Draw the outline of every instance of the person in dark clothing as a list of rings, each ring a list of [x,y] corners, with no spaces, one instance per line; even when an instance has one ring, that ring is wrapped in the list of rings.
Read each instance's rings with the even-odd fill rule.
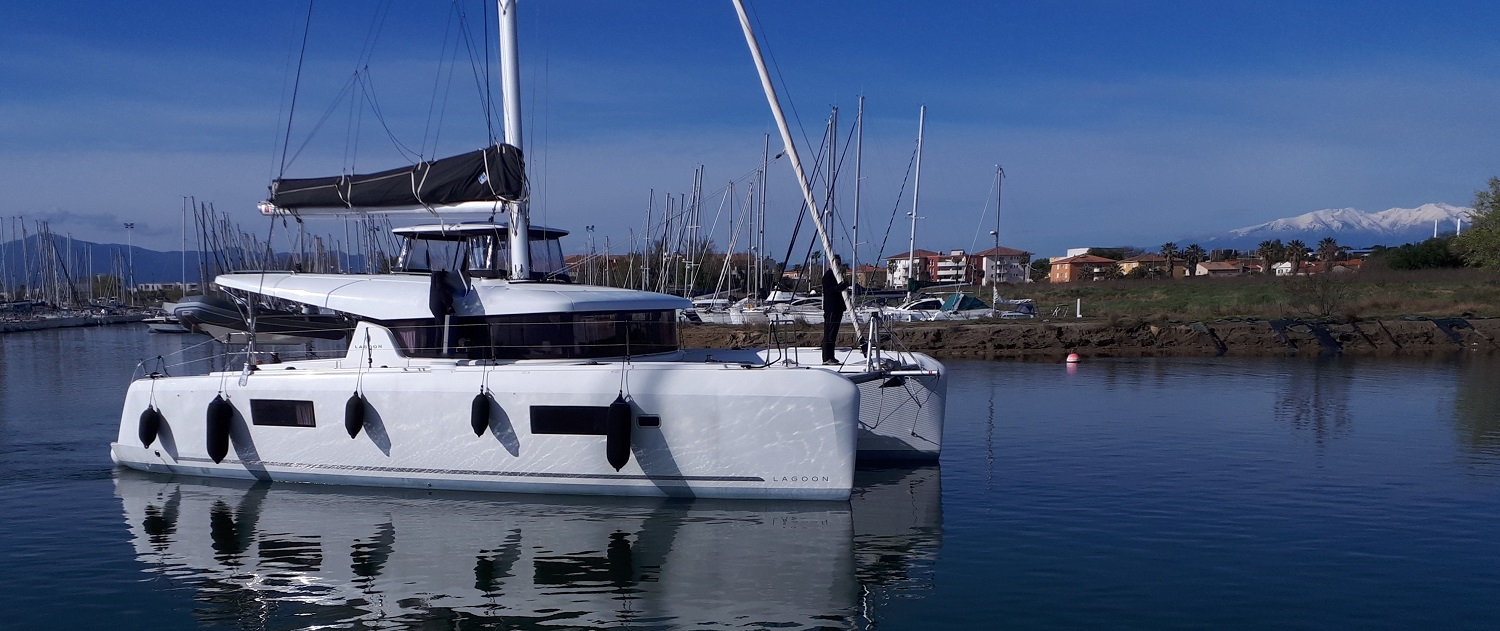
[[[835,365],[839,363],[835,358],[834,349],[841,322],[846,310],[843,293],[851,284],[847,278],[842,283],[837,280],[832,267],[824,270],[821,282],[821,288],[824,322],[824,331],[822,343],[822,357],[824,365]],[[836,254],[833,258],[833,265],[842,269],[841,260]]]

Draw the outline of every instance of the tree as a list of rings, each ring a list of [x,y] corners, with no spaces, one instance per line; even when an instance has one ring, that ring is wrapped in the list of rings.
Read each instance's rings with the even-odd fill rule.
[[[1271,267],[1276,263],[1284,259],[1286,249],[1279,239],[1273,241],[1269,240],[1261,242],[1256,251],[1258,256],[1262,261],[1263,267],[1262,274],[1271,274],[1275,271]]]
[[[1489,268],[1500,268],[1500,178],[1492,177],[1488,182],[1488,190],[1476,191],[1474,206],[1470,227],[1454,239],[1452,246],[1470,266]]]
[[[1370,258],[1393,270],[1409,270],[1463,267],[1465,260],[1450,249],[1451,236],[1430,238],[1420,243],[1410,243],[1394,248],[1377,247]]]
[[[1287,261],[1291,264],[1291,274],[1296,276],[1300,271],[1300,265],[1306,257],[1309,249],[1307,245],[1301,240],[1293,240],[1286,244]]]
[[[1168,278],[1171,279],[1175,278],[1175,258],[1179,253],[1177,246],[1175,242],[1167,242],[1161,246],[1161,254],[1167,259],[1168,269]]]
[[[1317,252],[1319,259],[1322,263],[1323,271],[1327,272],[1331,270],[1334,261],[1341,249],[1334,238],[1330,236],[1320,240],[1317,247]]]
[[[1029,276],[1032,282],[1048,282],[1050,275],[1050,258],[1037,258],[1030,263],[1030,267]]]
[[[1190,245],[1183,251],[1183,255],[1189,276],[1196,276],[1196,267],[1207,255],[1206,251],[1199,245],[1195,243]]]
[[[1317,318],[1324,318],[1337,315],[1346,309],[1354,297],[1353,285],[1345,275],[1327,274],[1319,274],[1289,281],[1283,287],[1289,305],[1297,308],[1305,314]]]

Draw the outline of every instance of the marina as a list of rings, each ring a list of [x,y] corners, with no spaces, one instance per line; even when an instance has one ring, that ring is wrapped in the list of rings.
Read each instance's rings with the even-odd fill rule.
[[[1379,1],[1353,18],[1347,7],[1148,4],[665,2],[636,6],[598,0],[126,5],[80,0],[9,7],[0,43],[6,202],[0,225],[0,627],[7,629],[692,629],[1497,629],[1500,615],[1500,179],[1492,171],[1495,87],[1483,80],[1500,51],[1483,26],[1500,21],[1500,6],[1435,7]]]

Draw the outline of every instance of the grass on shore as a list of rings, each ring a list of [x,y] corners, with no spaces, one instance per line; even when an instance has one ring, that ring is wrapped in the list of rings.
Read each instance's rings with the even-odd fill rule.
[[[1039,283],[1002,290],[1003,298],[1033,298],[1042,318],[1057,313],[1071,317],[1077,300],[1082,299],[1084,317],[1126,318],[1150,321],[1187,321],[1242,317],[1277,318],[1281,317],[1391,319],[1406,316],[1433,317],[1500,317],[1500,272],[1474,269],[1403,271],[1371,269],[1356,273],[1289,278],[1250,276],[1226,278],[1195,277],[1178,280],[1118,280],[1056,284]],[[975,294],[987,298],[988,288],[976,288]]]

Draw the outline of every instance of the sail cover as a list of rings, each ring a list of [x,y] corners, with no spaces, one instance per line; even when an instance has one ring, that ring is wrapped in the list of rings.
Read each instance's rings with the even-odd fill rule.
[[[272,181],[270,204],[286,211],[319,208],[372,209],[420,206],[431,207],[471,202],[519,201],[523,194],[525,176],[521,149],[507,144],[497,144],[487,148],[433,161],[375,173],[316,178],[278,179]]]

